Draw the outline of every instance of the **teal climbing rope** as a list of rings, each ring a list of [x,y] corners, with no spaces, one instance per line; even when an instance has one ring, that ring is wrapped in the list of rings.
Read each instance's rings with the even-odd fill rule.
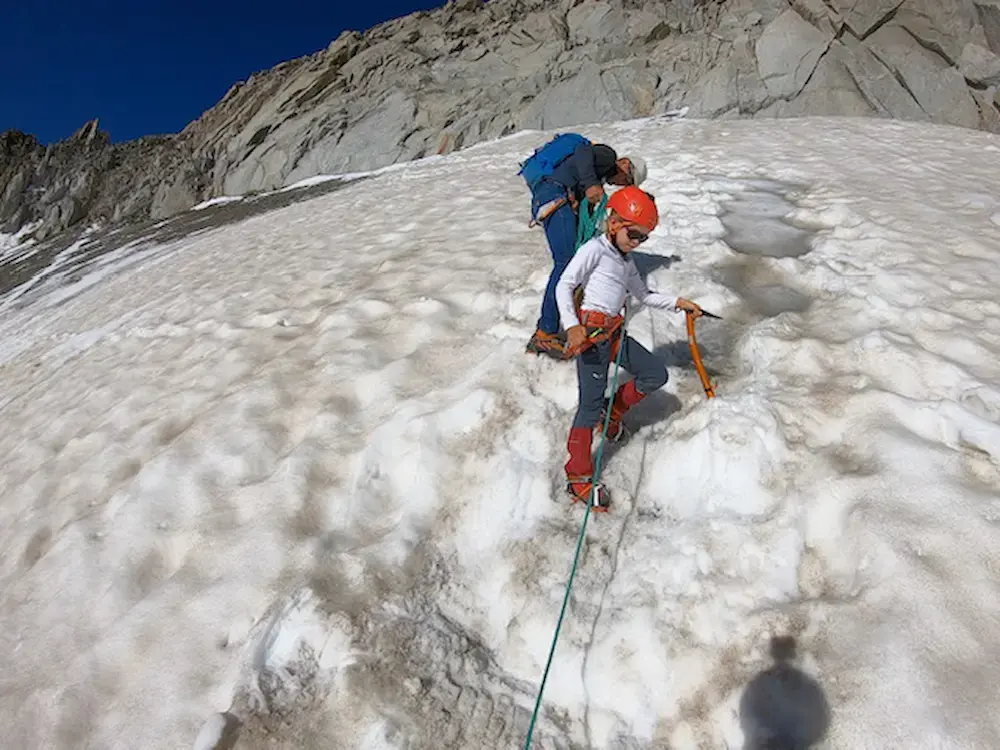
[[[576,249],[577,249],[596,235],[604,219],[608,200],[608,196],[604,195],[598,205],[591,210],[589,205],[589,201],[584,201],[580,207],[578,221],[578,229],[576,243]]]
[[[578,566],[581,549],[602,467],[602,458],[611,416],[611,409],[607,408],[599,447],[597,453],[591,491],[589,495],[583,523],[580,532],[560,612],[530,723],[524,748],[529,750],[543,695],[570,595],[572,586]],[[611,387],[612,400],[616,391],[622,353],[625,348],[625,325],[622,326],[620,343],[615,361],[615,367]],[[598,209],[603,210],[603,203]]]

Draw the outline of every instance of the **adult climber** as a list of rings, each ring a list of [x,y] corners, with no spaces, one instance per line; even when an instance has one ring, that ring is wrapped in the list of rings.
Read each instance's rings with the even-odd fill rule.
[[[644,159],[633,155],[619,157],[613,148],[605,144],[595,143],[574,134],[563,134],[536,151],[531,159],[537,159],[534,173],[530,172],[524,176],[532,190],[532,222],[543,226],[553,261],[553,266],[543,298],[536,329],[526,347],[527,352],[548,355],[560,360],[564,359],[565,334],[560,331],[560,319],[555,293],[559,278],[574,254],[576,246],[579,205],[585,200],[593,207],[598,205],[605,196],[604,183],[619,186],[639,186],[647,177],[647,167]],[[564,148],[577,144],[570,154],[563,158],[557,148],[561,138]],[[546,150],[552,148],[558,161],[545,162]]]

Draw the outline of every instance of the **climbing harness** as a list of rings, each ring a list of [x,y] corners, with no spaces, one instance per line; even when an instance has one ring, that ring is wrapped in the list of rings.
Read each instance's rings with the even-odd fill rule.
[[[606,207],[609,197],[605,195],[599,204],[591,210],[587,200],[581,205],[579,211],[577,236],[575,245],[576,249],[602,231],[606,217]],[[561,197],[549,201],[539,207],[528,223],[528,227],[542,226],[547,218],[570,201],[565,197]]]
[[[616,358],[623,339],[624,317],[620,315],[612,316],[593,310],[581,311],[577,304],[577,314],[581,324],[586,328],[587,338],[583,345],[574,350],[566,349],[565,354],[567,359],[574,358],[590,347],[611,339],[611,357]]]
[[[558,209],[567,203],[567,199],[563,197],[551,200],[539,207],[536,213],[528,223],[529,228],[543,225],[545,220]]]

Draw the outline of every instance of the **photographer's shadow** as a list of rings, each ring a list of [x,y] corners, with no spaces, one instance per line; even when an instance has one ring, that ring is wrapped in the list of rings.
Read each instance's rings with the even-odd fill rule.
[[[745,688],[739,704],[740,721],[744,736],[744,750],[809,750],[826,735],[830,721],[830,710],[823,690],[817,681],[793,665],[797,644],[792,636],[772,638],[770,651],[775,663],[752,679]]]

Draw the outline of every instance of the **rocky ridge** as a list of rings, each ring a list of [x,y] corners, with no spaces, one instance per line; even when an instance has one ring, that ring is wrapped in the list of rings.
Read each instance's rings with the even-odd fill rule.
[[[1000,132],[1000,0],[490,0],[452,0],[438,10],[414,13],[362,32],[344,32],[324,50],[262,71],[233,86],[222,100],[179,133],[114,144],[93,120],[67,140],[47,147],[17,130],[0,134],[0,232],[31,225],[40,240],[82,223],[102,224],[166,218],[209,198],[271,190],[317,174],[362,171],[456,149],[523,129],[548,129],[659,114],[683,107],[694,117],[782,117],[824,115],[887,117]]]

